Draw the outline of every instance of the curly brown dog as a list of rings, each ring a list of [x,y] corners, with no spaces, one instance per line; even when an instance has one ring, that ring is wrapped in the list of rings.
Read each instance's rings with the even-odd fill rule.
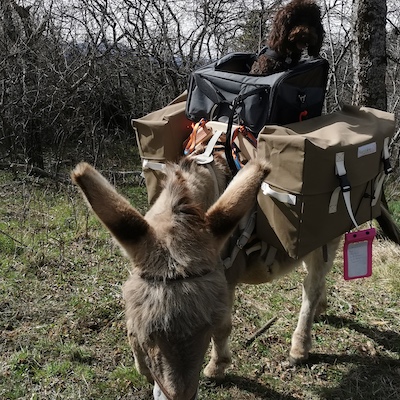
[[[312,57],[318,57],[322,44],[324,35],[324,31],[321,20],[321,11],[315,0],[293,0],[277,12],[274,19],[272,29],[267,42],[268,46],[261,51],[257,60],[253,63],[250,74],[261,75],[279,72],[289,68],[297,64],[301,57],[303,50],[307,48],[308,55]]]

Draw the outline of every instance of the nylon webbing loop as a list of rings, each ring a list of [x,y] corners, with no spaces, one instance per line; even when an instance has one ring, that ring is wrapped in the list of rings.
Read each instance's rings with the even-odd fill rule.
[[[243,163],[241,161],[239,156],[240,150],[239,146],[236,145],[235,140],[238,136],[239,134],[243,136],[254,148],[257,148],[257,140],[252,133],[248,130],[246,128],[244,125],[239,125],[241,126],[236,127],[233,131],[231,143],[232,151],[232,155],[235,163],[235,167],[239,170],[243,167]]]

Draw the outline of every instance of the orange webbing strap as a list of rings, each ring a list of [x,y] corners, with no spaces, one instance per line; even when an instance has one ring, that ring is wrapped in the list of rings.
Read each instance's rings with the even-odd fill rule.
[[[239,158],[240,149],[234,142],[235,140],[238,136],[240,134],[252,144],[254,148],[257,148],[257,141],[256,137],[244,126],[242,125],[238,127],[237,127],[233,133],[232,138],[231,144],[233,160],[234,160],[237,170],[241,169],[244,165]]]
[[[192,123],[193,129],[188,139],[184,143],[184,155],[190,154],[195,150],[195,146],[209,139],[212,135],[212,130],[206,127],[206,121],[203,117],[200,121],[193,125]]]

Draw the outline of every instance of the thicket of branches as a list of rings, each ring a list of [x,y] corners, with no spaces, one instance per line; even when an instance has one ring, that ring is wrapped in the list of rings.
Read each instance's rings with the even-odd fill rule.
[[[133,136],[129,121],[165,105],[185,90],[190,72],[195,68],[229,52],[238,50],[257,51],[268,32],[268,27],[273,14],[282,1],[208,0],[195,1],[177,0],[68,0],[2,0],[0,6],[0,164],[21,163],[56,173],[62,163],[78,156],[95,162],[103,155],[108,143]],[[320,2],[323,9],[326,37],[323,54],[330,62],[331,68],[325,112],[335,111],[342,102],[354,102],[353,29],[351,2],[344,0],[326,0]],[[399,10],[388,2],[388,21],[387,110],[399,114],[399,58]]]

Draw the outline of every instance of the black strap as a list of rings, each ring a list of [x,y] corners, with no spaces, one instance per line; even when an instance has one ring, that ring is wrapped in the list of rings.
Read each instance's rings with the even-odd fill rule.
[[[197,74],[194,74],[194,78],[197,86],[200,90],[203,93],[215,104],[219,104],[223,102],[227,103],[227,101],[223,95],[218,91],[214,88],[212,84],[206,83],[208,82],[204,77]]]
[[[390,162],[390,159],[384,158],[383,157],[383,162],[385,174],[388,175],[388,174],[393,172],[393,169]]]
[[[225,153],[226,159],[231,171],[233,176],[235,176],[236,175],[238,171],[235,163],[233,158],[231,141],[232,139],[233,131],[232,133],[233,120],[235,112],[236,107],[233,104],[231,111],[228,122],[226,136],[225,149]]]
[[[326,264],[328,261],[328,249],[327,244],[324,244],[322,247],[322,249],[323,259]]]
[[[229,116],[227,130],[226,134],[225,153],[226,159],[234,177],[237,174],[238,170],[234,161],[232,150],[232,143],[233,133],[232,131],[233,121],[236,110],[240,104],[242,104],[246,98],[252,95],[259,93],[266,90],[266,87],[258,87],[243,94],[237,96],[233,102],[231,106],[231,112]]]

